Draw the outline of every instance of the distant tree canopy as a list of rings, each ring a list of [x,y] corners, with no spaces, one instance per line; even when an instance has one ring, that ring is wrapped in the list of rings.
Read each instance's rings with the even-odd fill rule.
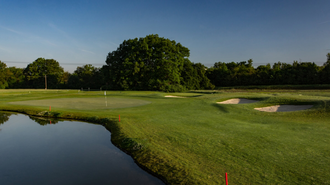
[[[63,69],[56,60],[52,59],[50,59],[38,58],[32,63],[27,66],[23,72],[25,76],[26,84],[28,87],[33,88],[44,88],[45,86],[45,75],[47,78],[47,87],[50,88],[59,88],[61,83],[62,77],[64,71]]]
[[[149,35],[143,38],[138,38],[126,40],[117,48],[117,50],[109,53],[106,60],[109,79],[107,81],[110,87],[114,89],[135,90],[151,90],[174,91],[185,88],[181,84],[181,72],[183,68],[184,62],[190,54],[189,49],[174,41],[160,37],[157,35]]]
[[[181,74],[181,84],[187,89],[191,90],[208,89],[212,89],[215,87],[206,76],[206,71],[207,69],[203,64],[199,63],[194,64],[187,59],[185,59],[183,67]]]
[[[77,68],[74,72],[69,78],[68,82],[68,86],[74,88],[79,88],[77,89],[84,88],[99,89],[103,84],[103,78],[102,78],[100,73],[101,73],[100,68],[97,68],[91,65],[92,64],[88,64],[81,67],[77,67]]]
[[[330,53],[328,53],[327,56],[328,57],[327,61],[323,66],[319,66],[312,62],[302,62],[294,61],[292,65],[280,62],[274,63],[272,68],[270,64],[265,65],[261,65],[256,68],[252,67],[253,60],[251,59],[247,62],[245,61],[237,63],[233,62],[229,63],[225,63],[219,62],[215,63],[213,67],[207,70],[207,77],[210,79],[211,83],[217,86],[233,86],[256,85],[295,85],[318,84],[330,84]]]
[[[323,66],[323,70],[321,72],[321,77],[319,78],[321,78],[323,83],[330,83],[330,53],[328,53],[327,56],[327,62],[325,62]]]
[[[9,77],[9,76],[13,75],[11,73],[8,69],[6,64],[0,61],[0,89],[6,89],[4,88],[8,87],[8,83],[7,81]]]
[[[188,58],[189,54],[189,50],[180,44],[168,39],[158,37],[158,35],[149,35],[144,38],[127,40],[120,45],[117,50],[109,53],[106,60],[107,65],[100,68],[95,67],[90,64],[78,66],[74,73],[64,72],[63,69],[56,60],[40,58],[29,64],[25,69],[13,67],[9,67],[4,63],[0,61],[0,89],[9,88],[45,88],[45,74],[47,77],[47,82],[48,88],[88,89],[139,90],[181,91],[186,90],[212,89],[216,86],[277,85],[299,85],[322,84],[330,84],[330,53],[327,54],[327,59],[323,66],[319,66],[312,62],[301,62],[295,61],[291,64],[277,62],[271,66],[270,64],[253,67],[253,60],[226,63],[222,62],[217,62],[210,68],[205,67],[202,63],[192,63]]]
[[[24,69],[23,68],[9,67],[8,70],[9,70],[11,74],[7,80],[9,86],[7,87],[10,88],[21,88],[25,87],[25,77],[23,73]]]

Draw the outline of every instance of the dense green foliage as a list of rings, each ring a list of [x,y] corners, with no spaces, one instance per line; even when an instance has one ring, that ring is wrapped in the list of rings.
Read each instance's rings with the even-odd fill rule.
[[[82,92],[75,91],[47,90],[0,90],[0,110],[7,110],[16,111],[38,116],[78,119],[101,124],[111,131],[111,139],[114,144],[130,154],[136,162],[164,178],[170,184],[224,184],[225,176],[227,171],[230,184],[329,184],[330,159],[329,154],[330,127],[329,123],[330,115],[330,90],[273,90],[226,91],[207,90],[184,93],[169,93],[146,91],[125,92],[113,91],[107,91],[107,98],[120,99],[129,102],[134,99],[152,102],[138,107],[112,108],[103,106],[96,109],[94,104],[95,100],[104,99],[104,93],[99,91]],[[270,113],[257,111],[253,108],[274,105],[278,104],[310,104],[315,105],[311,109],[293,112],[277,112]],[[261,100],[251,104],[225,105],[215,103],[232,98],[245,98]],[[57,101],[64,99],[72,102],[66,105]],[[186,98],[166,98],[165,95],[181,96]],[[48,111],[50,104],[57,102],[52,107],[52,111]],[[43,101],[43,104],[35,105],[37,101]],[[122,117],[118,123],[118,115]]]
[[[9,76],[7,81],[9,86],[7,87],[10,88],[21,88],[25,87],[25,77],[23,73],[24,69],[20,68],[13,67],[9,67],[8,69],[11,73],[11,75]]]
[[[160,37],[157,35],[149,35],[143,38],[138,38],[126,40],[117,48],[117,50],[109,53],[106,60],[107,66],[104,66],[105,76],[105,81],[108,88],[112,89],[135,90],[147,90],[176,91],[181,91],[189,89],[210,89],[214,88],[205,74],[206,67],[200,63],[196,64],[190,62],[188,58],[190,54],[189,49],[174,41]]]
[[[99,89],[103,84],[103,79],[101,75],[101,69],[95,67],[90,64],[88,64],[81,67],[77,67],[77,68],[71,76],[69,77],[67,86],[71,88],[75,88],[78,89],[82,88]]]
[[[330,60],[329,62],[330,52],[327,56],[328,60],[323,66],[319,66],[312,62],[302,62],[294,61],[292,65],[291,64],[281,63],[282,62],[274,63],[272,67],[270,64],[265,65],[261,65],[256,68],[252,67],[252,59],[238,63],[233,62],[227,63],[219,62],[215,63],[213,67],[207,70],[207,75],[211,82],[212,83],[217,86],[227,86],[270,85],[294,85],[317,84],[330,84]]]
[[[32,88],[45,88],[45,80],[47,77],[47,88],[56,88],[60,87],[61,81],[64,71],[63,69],[56,60],[52,59],[37,58],[34,62],[30,64],[25,68],[23,72],[25,76],[26,84],[27,87]]]
[[[4,88],[8,87],[8,83],[7,81],[9,77],[10,76],[12,75],[8,69],[6,64],[0,61],[0,89],[4,89]]]
[[[157,35],[149,35],[144,38],[138,38],[126,40],[118,47],[116,51],[110,52],[107,57],[106,62],[108,66],[109,74],[110,79],[106,79],[112,89],[122,89],[127,90],[131,89],[138,90],[161,90],[166,91],[179,90],[183,88],[180,83],[180,76],[184,61],[189,55],[189,49],[174,41],[168,39],[162,38]]]
[[[187,59],[185,59],[182,72],[181,73],[181,84],[186,88],[190,90],[208,89],[212,89],[215,87],[214,86],[207,77],[206,74],[206,69],[207,69],[203,64],[199,63],[194,64]]]
[[[168,92],[180,92],[188,90],[194,90],[211,89],[232,86],[284,85],[305,85],[330,84],[330,53],[327,54],[327,60],[323,66],[319,66],[312,62],[301,62],[295,61],[291,64],[277,62],[271,66],[270,64],[254,67],[252,59],[247,61],[226,63],[220,62],[216,62],[210,69],[200,63],[193,63],[188,58],[190,54],[189,49],[174,41],[160,37],[157,35],[149,35],[143,38],[138,38],[126,40],[114,51],[108,53],[106,60],[106,65],[100,68],[95,67],[90,64],[78,66],[74,73],[64,72],[63,69],[56,60],[40,58],[31,63],[24,69],[13,67],[7,68],[6,64],[0,61],[0,89],[9,88],[45,88],[47,82],[48,88],[85,89],[122,90],[156,90]]]

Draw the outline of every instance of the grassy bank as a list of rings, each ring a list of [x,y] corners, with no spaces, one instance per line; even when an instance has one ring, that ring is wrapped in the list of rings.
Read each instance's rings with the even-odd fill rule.
[[[121,108],[108,106],[99,100],[105,98],[104,93],[99,91],[91,92],[44,90],[0,90],[0,110],[8,110],[43,116],[49,116],[84,120],[104,124],[112,133],[112,140],[117,146],[130,153],[136,161],[149,170],[163,177],[169,184],[224,184],[224,173],[228,173],[230,184],[330,184],[329,172],[330,168],[330,90],[324,90],[264,90],[246,91],[242,90],[204,91],[198,91],[190,93],[175,93],[170,95],[182,96],[187,98],[165,98],[166,93],[156,92],[123,92],[117,91],[107,92],[107,100],[119,103],[136,102],[141,104],[129,105]],[[279,104],[314,104],[313,108],[301,111],[269,113],[256,111],[253,108]],[[251,104],[225,105],[216,104],[217,101],[225,100],[232,98],[248,98],[261,101]],[[76,101],[77,106],[56,104],[56,99],[72,101]],[[120,114],[121,121],[117,122]]]

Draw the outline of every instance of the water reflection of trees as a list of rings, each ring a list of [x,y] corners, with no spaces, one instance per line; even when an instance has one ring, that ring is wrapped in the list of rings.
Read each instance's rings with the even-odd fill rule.
[[[41,125],[54,124],[58,123],[58,122],[62,120],[56,119],[52,119],[40,117],[37,117],[29,116],[30,119],[36,122]],[[3,124],[9,120],[9,118],[12,114],[13,113],[4,112],[0,112],[0,124]]]
[[[10,113],[0,112],[0,124],[2,124],[8,121],[10,116],[13,114]]]
[[[30,119],[34,121],[43,126],[49,124],[55,124],[59,122],[61,120],[55,119],[51,119],[40,117],[35,117],[29,116]]]

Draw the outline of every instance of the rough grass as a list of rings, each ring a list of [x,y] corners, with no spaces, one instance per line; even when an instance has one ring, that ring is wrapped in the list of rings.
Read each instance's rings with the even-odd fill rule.
[[[65,106],[52,109],[53,112],[42,115],[82,119],[100,123],[109,119],[115,121],[105,126],[112,130],[112,140],[118,146],[132,154],[136,161],[143,166],[165,178],[169,184],[224,184],[224,173],[228,173],[230,184],[330,184],[330,154],[330,94],[330,90],[306,91],[293,90],[247,91],[202,91],[191,93],[175,93],[169,94],[157,92],[107,92],[108,98],[115,98],[134,99],[151,102],[143,106],[114,109],[74,109]],[[0,90],[0,110],[14,110],[34,114],[47,110],[40,107],[15,105],[9,102],[40,100],[52,101],[57,99],[72,98],[94,98],[103,94],[102,92],[52,91],[34,91],[30,90],[18,91],[12,91]],[[279,104],[314,104],[313,108],[304,111],[270,113],[257,111],[252,108]],[[261,100],[251,104],[225,105],[216,104],[216,102],[233,98],[244,98]],[[164,98],[165,95],[184,96],[188,98]],[[119,113],[121,117],[121,122],[117,122]]]

